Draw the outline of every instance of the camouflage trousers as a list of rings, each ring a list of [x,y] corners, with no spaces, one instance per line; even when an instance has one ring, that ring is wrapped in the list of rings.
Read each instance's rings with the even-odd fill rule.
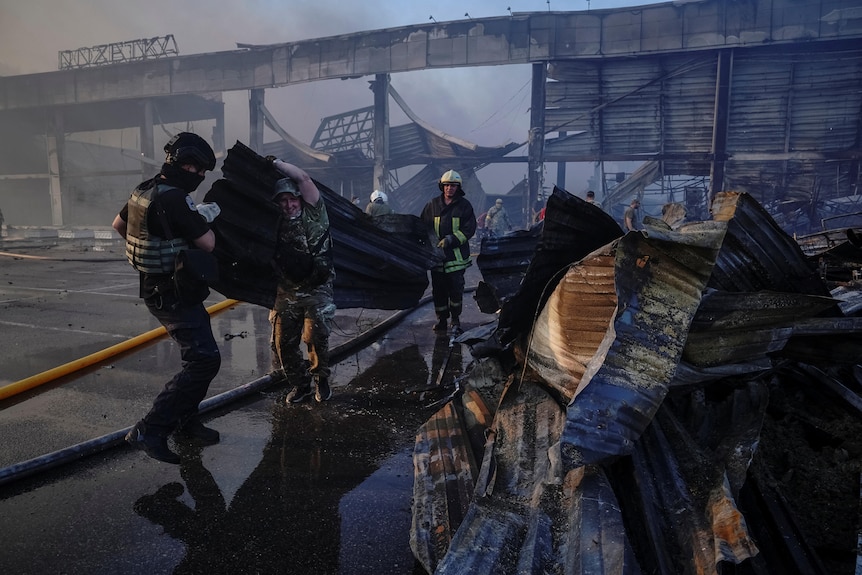
[[[289,382],[298,382],[305,374],[305,364],[300,344],[305,343],[308,360],[308,372],[316,380],[320,378],[329,379],[330,373],[330,361],[329,342],[332,321],[335,315],[336,307],[333,301],[331,285],[325,285],[306,293],[299,292],[287,293],[279,292],[274,309],[270,311],[269,318],[272,328],[271,343],[273,370],[283,370]]]

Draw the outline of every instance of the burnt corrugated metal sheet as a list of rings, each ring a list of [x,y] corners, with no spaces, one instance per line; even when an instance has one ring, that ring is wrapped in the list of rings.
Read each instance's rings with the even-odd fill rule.
[[[809,280],[792,249],[783,266],[778,258],[759,267],[751,262],[754,241],[786,251],[781,231],[745,197],[718,198],[720,221],[691,223],[675,231],[659,220],[650,220],[644,232],[630,233],[570,265],[532,328],[533,338],[521,338],[529,370],[517,365],[494,414],[473,501],[434,572],[557,573],[565,574],[692,573],[717,575],[738,565],[753,572],[826,573],[814,550],[762,477],[751,479],[750,465],[757,460],[773,372],[787,362],[824,360],[833,365],[853,365],[862,359],[859,317],[828,317],[836,305],[832,298],[819,295],[821,285]],[[784,283],[784,292],[731,293],[706,287],[720,260],[724,275],[743,274],[740,285]],[[687,352],[713,358],[700,368],[683,360]],[[760,504],[766,517],[748,516]],[[748,485],[745,508],[737,502]],[[842,394],[862,405],[849,389]],[[782,526],[777,534],[771,521]]]
[[[724,235],[719,229],[689,233],[668,231],[663,238],[657,239],[654,234],[629,233],[590,259],[612,257],[615,261],[614,279],[618,305],[611,324],[605,326],[606,335],[587,366],[589,376],[581,378],[574,398],[568,407],[566,427],[562,440],[562,450],[567,466],[573,467],[605,461],[630,452],[635,442],[651,420],[664,397],[678,365],[689,329]],[[528,358],[550,354],[531,345]],[[585,261],[573,266],[569,273],[575,277]],[[566,320],[555,316],[548,319],[549,326]],[[541,314],[553,314],[546,306]]]
[[[560,272],[573,262],[578,260],[621,235],[622,231],[613,218],[596,206],[555,187],[547,202],[541,240],[527,270],[526,275],[518,290],[501,309],[499,324],[502,342],[510,343],[519,335],[528,333],[537,313],[549,296]]]
[[[361,307],[383,309],[404,309],[416,305],[428,286],[428,270],[437,258],[426,225],[413,215],[394,215],[372,219],[346,199],[318,183],[330,220],[335,270],[335,304],[342,308]],[[277,280],[270,263],[275,249],[275,232],[279,211],[270,199],[274,183],[281,175],[263,158],[238,141],[229,151],[222,168],[225,178],[216,182],[203,199],[220,204],[222,212],[211,227],[216,234],[220,277],[213,287],[225,296],[272,308]]]
[[[728,248],[720,253],[708,286],[721,290],[746,292],[765,290],[804,293],[829,297],[829,290],[821,279],[815,266],[805,257],[796,241],[781,230],[760,204],[751,195],[733,192],[725,192],[716,196],[712,206],[713,219],[717,222],[727,222]]]
[[[512,385],[505,391],[490,431],[474,497],[445,552],[435,556],[437,562],[422,562],[428,572],[437,574],[488,573],[577,573],[636,574],[640,572],[628,539],[621,511],[608,479],[598,466],[588,466],[565,473],[560,466],[558,443],[564,415],[561,405],[538,386],[532,383],[519,389]],[[413,505],[428,495],[416,491]],[[423,529],[436,529],[433,525],[424,525]],[[443,532],[446,527],[436,526],[437,531]]]
[[[477,287],[475,298],[481,310],[485,313],[496,313],[517,291],[536,250],[542,234],[543,224],[539,223],[528,230],[520,230],[498,237],[486,237],[482,239],[476,261],[483,278]]]
[[[719,407],[711,413],[694,412],[705,419],[693,422],[694,432],[686,430],[667,407],[663,406],[638,443],[632,456],[631,479],[624,484],[633,490],[642,506],[625,505],[626,520],[643,526],[644,531],[636,534],[643,547],[644,568],[655,566],[650,572],[715,574],[723,572],[722,564],[736,565],[757,555],[759,551],[736,501],[737,496],[753,454],[767,396],[762,386],[755,385],[729,395],[727,402],[715,402]],[[719,445],[701,445],[696,434],[697,426],[706,420],[717,429],[710,429],[710,437],[717,437]]]
[[[415,473],[412,521],[410,536],[410,544],[415,556],[429,572],[433,572],[440,560],[446,555],[452,538],[464,519],[473,496],[483,445],[471,442],[472,428],[480,428],[479,435],[491,425],[490,413],[479,395],[474,391],[469,391],[463,404],[452,402],[445,405],[421,427],[417,433],[413,456]]]
[[[833,309],[836,304],[834,299],[803,294],[762,291],[749,293],[706,290],[690,328],[682,358],[695,367],[705,367],[748,362],[784,349],[794,332],[794,325],[803,320],[814,317],[825,311]]]
[[[533,325],[527,353],[527,362],[531,369],[567,403],[572,400],[592,359],[597,355],[604,355],[601,347],[611,325],[617,308],[615,281],[615,259],[610,252],[606,251],[581,260],[577,265],[570,267],[565,276],[557,285],[544,307],[548,312],[540,314]],[[552,318],[567,318],[562,323]]]

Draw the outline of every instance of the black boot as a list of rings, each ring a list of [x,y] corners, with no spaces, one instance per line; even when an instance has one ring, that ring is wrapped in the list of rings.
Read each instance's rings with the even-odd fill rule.
[[[289,405],[303,402],[310,398],[314,393],[311,385],[312,379],[311,375],[306,372],[300,376],[299,381],[291,391],[287,395],[284,402]]]
[[[180,457],[169,449],[166,436],[147,434],[146,424],[140,420],[128,433],[125,437],[125,441],[133,447],[143,450],[149,457],[167,463],[176,464],[180,464]]]
[[[437,323],[433,327],[433,331],[437,332],[446,331],[447,329],[447,317],[442,315],[438,315],[438,319]]]
[[[176,436],[183,439],[188,439],[195,440],[205,445],[213,445],[218,443],[220,439],[220,435],[218,431],[205,426],[196,418],[192,418],[179,426],[175,433]]]
[[[316,377],[315,388],[315,397],[316,401],[320,403],[327,401],[331,398],[332,392],[327,378],[321,377]]]
[[[459,335],[464,332],[461,327],[460,322],[459,316],[452,316],[451,323],[451,327],[452,335]]]
[[[295,404],[304,402],[311,397],[314,393],[311,387],[311,385],[306,383],[301,385],[295,386],[287,395],[285,400],[287,404]]]

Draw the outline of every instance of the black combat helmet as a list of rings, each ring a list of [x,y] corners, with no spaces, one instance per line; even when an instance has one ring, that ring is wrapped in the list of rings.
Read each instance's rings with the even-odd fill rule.
[[[189,132],[181,132],[176,135],[165,145],[164,150],[167,155],[166,163],[180,166],[186,164],[192,164],[200,168],[211,171],[215,169],[216,161],[215,155],[210,145],[202,138],[196,134]]]

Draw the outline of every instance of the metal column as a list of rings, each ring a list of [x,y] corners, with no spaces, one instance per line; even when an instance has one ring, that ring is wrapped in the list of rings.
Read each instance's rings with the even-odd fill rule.
[[[389,114],[388,97],[390,78],[389,74],[376,74],[373,84],[374,101],[373,142],[374,163],[373,180],[373,189],[387,192],[388,174],[389,140]]]
[[[544,143],[545,98],[545,87],[547,72],[546,62],[532,64],[531,119],[528,140],[528,185],[527,212],[535,204],[543,183]]]
[[[49,126],[46,136],[49,177],[49,191],[51,207],[51,223],[55,226],[63,226],[64,220],[62,197],[61,174],[63,163],[62,157],[64,144],[64,124],[61,110],[54,110],[53,121]]]
[[[142,159],[141,163],[142,179],[147,179],[153,176],[158,169],[155,152],[156,148],[154,135],[153,108],[152,100],[146,100],[143,104],[139,130],[140,136]],[[148,163],[146,159],[152,160]]]
[[[730,99],[733,56],[733,50],[723,50],[718,53],[717,66],[713,134],[711,150],[712,160],[710,172],[710,185],[708,195],[708,205],[710,206],[716,194],[723,190],[724,171],[727,154],[726,148],[729,117],[729,105]]]
[[[213,127],[212,140],[214,150],[217,156],[225,154],[226,148],[224,104],[222,102],[222,106],[215,119],[215,126]]]
[[[257,153],[262,153],[263,149],[264,115],[263,110],[265,93],[265,89],[251,89],[249,99],[249,116],[250,124],[249,147]]]
[[[561,189],[566,189],[566,161],[557,161],[557,167],[556,186]],[[566,138],[567,132],[563,131],[558,132],[558,138],[561,140]]]

